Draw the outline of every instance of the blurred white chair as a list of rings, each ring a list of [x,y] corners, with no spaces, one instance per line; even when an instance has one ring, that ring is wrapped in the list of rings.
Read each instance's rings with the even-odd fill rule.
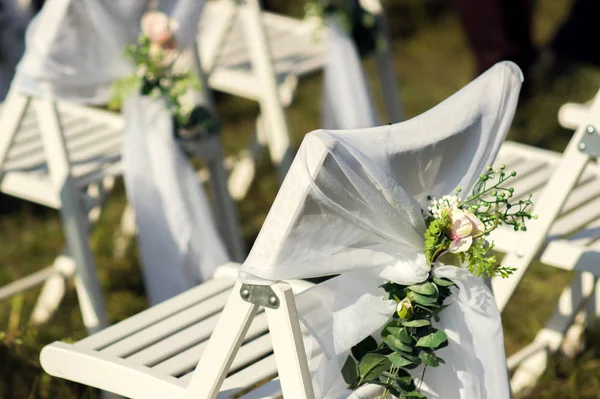
[[[572,282],[562,293],[553,315],[532,343],[513,355],[508,360],[509,369],[516,369],[511,382],[514,391],[519,392],[533,387],[547,366],[549,354],[556,352],[563,344],[563,350],[570,354],[576,351],[583,325],[588,317],[600,315],[600,298],[597,281],[600,274],[600,171],[597,161],[600,150],[600,92],[587,104],[566,104],[559,110],[559,122],[564,127],[576,130],[563,155],[557,153],[507,141],[501,150],[496,163],[505,163],[508,170],[518,170],[519,174],[514,181],[515,193],[533,193],[534,211],[540,218],[530,223],[528,233],[515,235],[510,229],[498,229],[492,236],[499,250],[506,253],[503,263],[518,270],[510,279],[493,279],[492,286],[499,308],[504,308],[530,265],[536,259],[547,265],[577,272]]]
[[[279,178],[283,179],[294,156],[290,146],[290,132],[283,109],[291,104],[300,77],[310,74],[323,68],[324,58],[323,40],[316,35],[314,21],[300,20],[260,10],[259,0],[218,0],[207,2],[201,20],[197,41],[203,70],[212,89],[258,102],[260,107],[260,114],[257,119],[256,136],[250,147],[233,162],[229,185],[230,192],[235,199],[244,198],[255,175],[255,162],[266,146],[269,150],[271,160],[276,165]],[[395,84],[390,84],[395,75],[389,40],[386,34],[387,45],[375,54],[386,109],[390,122],[402,121],[402,108]],[[369,2],[374,12],[384,21],[383,12],[378,0]]]
[[[56,62],[36,62],[35,56],[44,58],[57,35],[64,43],[66,34],[73,33],[73,26],[67,26],[71,31],[58,33],[58,23],[49,27],[36,25],[43,37],[33,36],[32,57],[28,59],[26,65],[34,70],[19,71],[0,110],[0,190],[7,194],[59,210],[63,223],[66,240],[65,249],[52,266],[0,288],[0,300],[40,284],[44,286],[32,315],[33,323],[44,323],[57,308],[65,292],[65,278],[74,277],[85,325],[91,333],[107,325],[102,294],[88,240],[88,234],[95,221],[99,218],[102,202],[112,187],[115,177],[121,174],[121,157],[123,122],[121,116],[95,108],[55,99],[60,95],[48,89],[44,68],[49,65],[60,70]],[[215,216],[221,233],[232,258],[240,261],[245,255],[236,209],[228,192],[223,156],[219,138],[214,137],[184,144],[188,151],[201,158],[206,164],[214,199]],[[72,3],[68,0],[47,3],[50,8],[44,19],[36,19],[37,24],[59,21],[71,12],[88,11],[105,3]],[[67,76],[76,82],[64,85],[76,93],[78,74],[76,59]],[[106,76],[100,76],[95,80],[84,80],[90,89],[97,82],[107,83]],[[75,46],[86,41],[76,36],[70,44]],[[101,59],[103,49],[95,49],[91,54]],[[87,91],[81,90],[80,102],[85,102]],[[42,85],[34,78],[41,73]],[[99,71],[99,75],[105,73],[111,76],[109,71]],[[121,51],[120,47],[105,50]]]

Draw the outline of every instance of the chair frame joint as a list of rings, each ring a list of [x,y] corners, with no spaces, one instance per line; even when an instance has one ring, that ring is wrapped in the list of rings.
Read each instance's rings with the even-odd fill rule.
[[[272,289],[269,285],[242,284],[240,291],[240,297],[245,301],[250,303],[268,308],[274,309],[278,309],[280,304],[280,300]]]
[[[600,133],[593,125],[588,125],[585,130],[587,132],[582,137],[579,143],[578,147],[580,151],[592,157],[600,157]]]

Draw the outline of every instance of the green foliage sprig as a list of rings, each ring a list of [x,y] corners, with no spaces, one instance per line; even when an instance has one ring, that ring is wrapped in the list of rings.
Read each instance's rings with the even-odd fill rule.
[[[202,86],[196,76],[188,72],[178,73],[174,71],[173,66],[179,55],[179,51],[172,49],[164,49],[152,44],[149,38],[142,33],[138,38],[137,43],[126,46],[125,56],[133,62],[136,71],[135,75],[127,76],[115,82],[112,87],[112,95],[108,105],[112,109],[119,109],[125,97],[137,90],[141,95],[156,98],[163,97],[171,114],[179,125],[184,126],[188,125],[192,107],[181,103],[180,98],[190,88],[199,90]]]
[[[343,30],[351,36],[356,45],[360,55],[365,56],[369,55],[386,44],[382,31],[378,17],[362,7],[358,0],[311,0],[306,3],[305,8],[305,18],[317,18],[323,21],[323,25],[326,17],[332,17],[337,20]]]
[[[342,370],[343,378],[353,390],[365,384],[375,384],[386,388],[382,398],[386,398],[389,393],[400,398],[425,398],[407,370],[413,369],[422,364],[426,367],[437,367],[445,362],[435,354],[435,350],[445,347],[448,343],[446,333],[432,326],[432,320],[439,320],[438,314],[445,308],[444,302],[451,294],[450,287],[455,284],[449,280],[430,276],[425,282],[409,286],[405,286],[390,282],[381,286],[387,293],[386,299],[395,300],[397,304],[397,311],[381,332],[381,344],[377,343],[371,336],[352,348],[352,356],[348,357]]]
[[[373,337],[368,337],[353,348],[342,369],[343,378],[352,390],[366,384],[375,384],[385,388],[382,398],[386,398],[390,394],[400,398],[426,398],[408,371],[420,365],[424,365],[421,377],[422,383],[427,367],[437,367],[445,362],[434,352],[448,345],[446,333],[432,326],[432,321],[439,321],[439,313],[448,306],[443,303],[452,294],[451,287],[456,285],[448,279],[434,277],[431,273],[424,282],[409,286],[388,282],[381,286],[386,293],[385,300],[395,300],[398,309],[382,331],[380,344]],[[492,251],[494,244],[487,241],[486,237],[495,229],[504,224],[512,226],[516,230],[526,231],[526,221],[533,217],[528,210],[532,206],[531,195],[526,199],[513,202],[514,189],[504,185],[509,179],[516,176],[516,172],[506,173],[502,164],[496,171],[490,165],[479,178],[468,198],[462,201],[456,196],[445,196],[438,200],[430,198],[432,204],[424,215],[427,226],[425,234],[424,253],[428,265],[434,266],[439,257],[449,252],[455,255],[470,272],[477,276],[495,276],[508,277],[515,269],[500,265]]]

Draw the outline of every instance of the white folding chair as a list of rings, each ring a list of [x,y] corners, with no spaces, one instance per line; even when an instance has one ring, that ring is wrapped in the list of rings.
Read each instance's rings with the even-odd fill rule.
[[[250,286],[236,282],[238,265],[228,264],[220,267],[212,280],[151,308],[72,345],[56,342],[44,348],[41,354],[42,365],[49,374],[75,381],[131,398],[201,398],[216,397],[220,387],[222,397],[264,398],[277,397],[283,392],[290,398],[309,398],[312,389],[293,295],[309,287],[310,283],[297,281],[266,286]],[[203,360],[198,368],[194,371],[201,356]]]
[[[492,286],[499,308],[503,310],[533,260],[538,259],[544,264],[577,272],[572,282],[562,293],[553,315],[532,343],[513,355],[508,360],[509,369],[516,370],[511,381],[513,391],[518,392],[533,386],[546,368],[549,354],[557,351],[562,344],[573,346],[577,331],[581,332],[581,323],[590,315],[600,315],[600,296],[594,296],[600,271],[599,265],[600,257],[600,170],[596,161],[600,155],[600,93],[589,104],[564,104],[559,113],[559,122],[565,127],[576,129],[575,133],[562,155],[553,152],[519,144],[507,142],[500,151],[497,162],[506,164],[509,170],[518,170],[519,174],[514,181],[515,192],[523,194],[531,192],[535,207],[533,212],[540,218],[530,223],[528,233],[516,235],[509,229],[499,229],[491,236],[497,244],[496,248],[506,253],[503,264],[517,268],[516,273],[508,279],[493,279]]]
[[[91,333],[107,325],[101,290],[96,275],[96,268],[87,238],[92,224],[98,219],[101,205],[107,191],[111,190],[115,177],[121,174],[121,156],[123,121],[121,116],[98,109],[64,102],[32,97],[19,92],[14,82],[0,112],[0,190],[7,194],[59,210],[62,218],[66,239],[66,249],[51,266],[0,288],[0,300],[40,284],[45,284],[32,316],[32,322],[44,323],[57,307],[64,294],[64,277],[74,277],[85,325]],[[210,177],[216,220],[232,259],[241,260],[245,255],[236,209],[227,189],[226,174],[220,141],[217,136],[185,143],[186,149],[204,161]]]
[[[323,43],[315,37],[313,24],[273,13],[261,11],[259,0],[218,0],[208,2],[203,12],[197,41],[202,62],[202,68],[212,89],[258,102],[260,107],[255,140],[234,164],[229,183],[230,192],[236,200],[245,196],[254,177],[256,159],[266,146],[269,150],[270,157],[276,166],[279,178],[283,179],[289,168],[293,155],[290,145],[290,132],[283,109],[291,104],[299,78],[323,68]],[[387,112],[391,122],[399,122],[402,118],[402,109],[396,88],[388,83],[394,75],[393,63],[389,45],[375,55]],[[379,18],[383,20],[383,13],[380,8]]]

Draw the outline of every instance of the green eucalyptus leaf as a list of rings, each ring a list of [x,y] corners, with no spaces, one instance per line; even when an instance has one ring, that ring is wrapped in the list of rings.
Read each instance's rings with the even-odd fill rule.
[[[395,352],[389,355],[388,354],[388,359],[396,366],[401,367],[405,367],[413,364],[416,363],[412,361]]]
[[[419,357],[422,361],[425,364],[432,367],[437,367],[439,366],[439,362],[437,357],[432,353],[424,351],[422,351],[419,355]]]
[[[437,294],[435,297],[431,296],[427,296],[417,293],[413,291],[409,291],[407,294],[411,301],[422,305],[429,305],[436,304],[437,302]]]
[[[380,386],[386,388],[384,389],[388,389],[391,394],[397,397],[401,397],[402,393],[404,392],[397,382],[386,377],[383,376],[383,375],[379,377],[379,380],[375,381],[371,381],[370,384],[372,384]]]
[[[389,333],[390,334],[401,341],[402,343],[407,344],[411,344],[413,340],[408,332],[405,328],[389,327],[385,328]]]
[[[359,377],[364,381],[369,381],[376,380],[382,373],[390,368],[392,364],[390,360],[386,356],[378,354],[372,353],[367,353],[361,360],[358,365],[359,373]]]
[[[438,285],[438,286],[447,287],[453,286],[456,284],[452,282],[452,281],[445,278],[440,278],[434,277],[433,279],[434,283]]]
[[[427,397],[423,394],[417,391],[413,391],[403,395],[402,398],[411,398],[413,399],[418,398],[423,399],[427,399]]]
[[[394,350],[397,351],[407,352],[409,353],[413,351],[413,348],[410,346],[405,344],[399,339],[392,335],[388,335],[383,339],[384,343]]]
[[[351,351],[354,358],[360,361],[367,352],[372,352],[377,350],[378,345],[376,341],[373,337],[369,336],[363,340],[353,347],[352,347]]]
[[[430,282],[425,282],[427,283],[423,283],[409,286],[407,289],[422,295],[429,296],[437,295],[437,290],[434,284]]]
[[[390,329],[394,328],[398,328],[402,327],[403,323],[401,319],[393,319],[387,323],[381,333],[382,339],[386,336],[391,334]]]
[[[427,335],[419,339],[416,345],[419,347],[434,348],[434,349],[438,347],[442,344],[447,341],[447,335],[441,329],[435,332]]]
[[[396,352],[405,358],[413,362],[414,363],[420,364],[421,362],[419,358],[415,355],[404,351],[398,350]]]
[[[420,327],[427,326],[431,324],[429,320],[423,319],[417,319],[419,320],[414,320],[406,321],[402,322],[402,325],[406,327]]]
[[[351,356],[348,356],[342,368],[341,372],[345,382],[349,385],[354,384],[358,379],[358,370],[356,364],[354,360]]]

